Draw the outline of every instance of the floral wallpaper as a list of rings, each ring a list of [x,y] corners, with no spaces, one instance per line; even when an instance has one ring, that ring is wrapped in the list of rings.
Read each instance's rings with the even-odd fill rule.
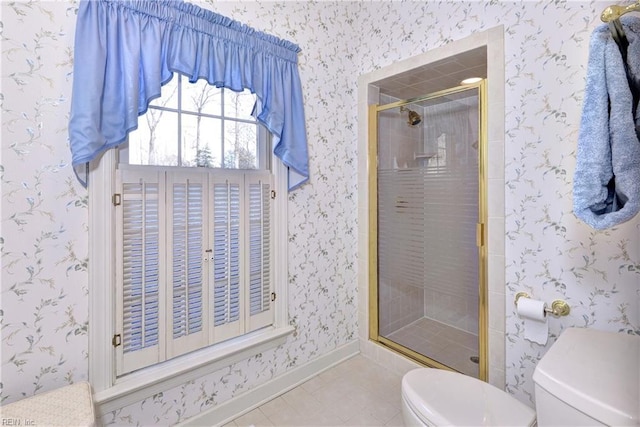
[[[504,25],[506,58],[505,142],[506,290],[506,389],[533,406],[532,370],[562,329],[571,326],[590,327],[640,335],[640,218],[609,231],[597,232],[576,220],[571,211],[571,190],[589,36],[607,2],[551,1],[388,1],[380,2],[254,1],[222,2],[208,0],[196,3],[261,30],[293,41],[302,47],[300,58],[310,149],[311,182],[289,195],[289,315],[298,331],[285,345],[103,416],[104,424],[175,424],[357,338],[357,183],[356,170],[357,76],[497,25]],[[76,0],[32,1],[2,2],[2,97],[2,225],[0,236],[2,255],[2,403],[6,403],[88,378],[87,191],[79,185],[69,164],[67,125],[71,90]],[[551,338],[545,348],[522,339],[522,322],[514,313],[513,296],[520,289],[545,302],[563,297],[573,308],[569,317],[549,320]]]
[[[14,3],[2,2],[2,156],[1,162],[2,192],[2,221],[0,239],[2,255],[2,304],[0,313],[2,324],[2,403],[8,402],[87,378],[87,294],[87,193],[77,184],[70,167],[66,134],[72,76],[73,50],[70,42],[75,20],[75,5],[32,2]]]

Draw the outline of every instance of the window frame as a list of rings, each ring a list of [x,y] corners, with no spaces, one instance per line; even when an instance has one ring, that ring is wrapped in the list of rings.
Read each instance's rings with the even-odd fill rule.
[[[89,220],[88,226],[89,242],[89,378],[94,391],[94,402],[99,416],[140,401],[154,394],[180,385],[282,344],[295,329],[289,325],[287,300],[288,269],[287,252],[287,167],[271,153],[271,171],[274,176],[274,187],[277,196],[274,205],[273,237],[274,241],[273,265],[274,275],[273,290],[277,296],[274,302],[274,322],[273,326],[223,342],[133,373],[121,378],[116,378],[116,353],[111,341],[115,333],[116,317],[115,301],[116,271],[115,246],[115,210],[112,199],[116,189],[116,170],[118,163],[117,149],[110,149],[88,166]]]

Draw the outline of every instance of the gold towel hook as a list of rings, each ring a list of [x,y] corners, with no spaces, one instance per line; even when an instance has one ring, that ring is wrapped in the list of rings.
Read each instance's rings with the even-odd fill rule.
[[[640,1],[636,1],[636,2],[630,5],[625,6],[613,5],[606,8],[601,14],[601,20],[606,23],[608,23],[614,20],[618,19],[623,15],[630,12],[636,12],[640,11]]]

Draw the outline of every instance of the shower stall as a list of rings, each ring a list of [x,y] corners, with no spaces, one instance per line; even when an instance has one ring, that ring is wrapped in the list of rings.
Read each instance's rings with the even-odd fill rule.
[[[379,104],[370,106],[369,128],[370,202],[370,338],[429,366],[457,371],[486,380],[486,214],[485,197],[486,131],[485,80],[475,84],[460,86],[408,100],[400,100],[381,94]]]

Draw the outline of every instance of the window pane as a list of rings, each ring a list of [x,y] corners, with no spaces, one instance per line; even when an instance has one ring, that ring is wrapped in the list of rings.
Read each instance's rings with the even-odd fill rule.
[[[177,88],[179,76],[176,72],[172,79],[165,85],[161,89],[161,97],[155,99],[148,104],[152,106],[157,106],[174,109],[178,109],[178,92]]]
[[[251,114],[255,103],[255,95],[248,90],[241,92],[235,92],[229,89],[224,90],[225,113],[225,117],[237,118],[245,120],[255,120]]]
[[[224,168],[243,169],[257,169],[258,165],[257,146],[257,124],[246,123],[227,120],[225,123]]]
[[[178,117],[177,113],[170,112],[149,108],[146,114],[138,118],[138,129],[129,134],[129,164],[148,165],[177,166],[178,164],[177,142],[178,134],[177,129]]]
[[[182,166],[199,167],[220,167],[222,156],[221,129],[221,120],[211,118],[188,115],[184,114],[182,117]]]
[[[183,111],[195,112],[200,114],[221,115],[221,108],[222,90],[208,84],[206,80],[201,79],[194,83],[189,83],[188,79],[182,78],[182,107]]]

